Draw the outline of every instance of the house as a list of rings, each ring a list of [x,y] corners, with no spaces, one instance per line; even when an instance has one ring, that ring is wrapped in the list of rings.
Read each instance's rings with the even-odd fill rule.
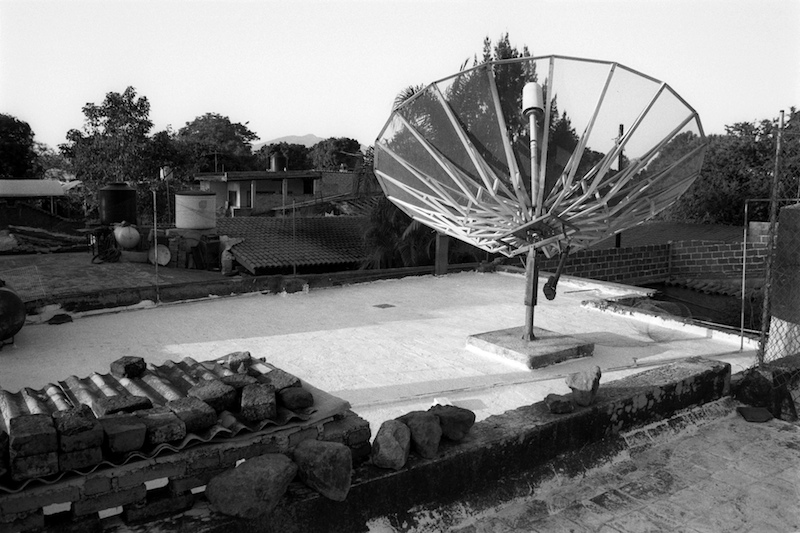
[[[352,171],[285,170],[277,171],[238,171],[214,173],[200,173],[195,175],[195,180],[199,182],[201,190],[216,192],[217,208],[230,216],[246,216],[252,213],[262,213],[277,208],[290,209],[293,203],[299,203],[350,192],[356,173]]]

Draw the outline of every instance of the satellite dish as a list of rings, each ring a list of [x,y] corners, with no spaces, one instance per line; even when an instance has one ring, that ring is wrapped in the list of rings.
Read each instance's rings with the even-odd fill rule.
[[[387,197],[411,217],[444,234],[460,239],[488,252],[512,256],[535,250],[550,258],[568,247],[574,252],[647,220],[673,203],[698,177],[706,148],[706,139],[697,113],[668,84],[617,63],[559,56],[544,56],[488,62],[432,83],[395,107],[376,141],[374,170]]]

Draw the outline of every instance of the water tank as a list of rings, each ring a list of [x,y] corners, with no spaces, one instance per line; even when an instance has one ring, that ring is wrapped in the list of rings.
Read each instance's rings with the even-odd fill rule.
[[[125,183],[112,183],[98,190],[98,197],[100,221],[100,225],[111,225],[115,223],[127,222],[134,225],[137,221],[136,196],[136,191]]]
[[[216,194],[212,191],[184,191],[176,193],[175,200],[175,213],[176,219],[175,224],[177,229],[212,229],[216,227]]]

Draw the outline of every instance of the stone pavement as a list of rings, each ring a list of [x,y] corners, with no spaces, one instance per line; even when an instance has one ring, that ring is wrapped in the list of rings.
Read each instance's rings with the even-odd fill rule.
[[[450,530],[454,533],[568,532],[583,533],[685,532],[689,533],[748,532],[800,532],[800,425],[775,419],[763,424],[745,422],[734,409],[738,404],[728,398],[690,411],[667,422],[652,424],[624,435],[628,448],[610,464],[587,472],[580,478],[556,478],[546,486],[536,487],[530,497],[507,503],[468,519]]]

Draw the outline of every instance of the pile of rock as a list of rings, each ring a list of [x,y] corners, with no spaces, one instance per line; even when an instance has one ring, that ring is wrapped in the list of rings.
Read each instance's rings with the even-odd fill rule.
[[[296,446],[291,457],[280,453],[262,455],[249,459],[237,466],[211,479],[206,487],[205,494],[212,506],[221,513],[244,518],[253,519],[270,514],[288,488],[290,483],[297,479],[324,497],[334,501],[344,501],[350,489],[352,472],[352,451],[344,444],[310,439],[303,441]]]
[[[596,365],[593,369],[586,371],[570,374],[566,379],[566,384],[571,390],[571,394],[564,395],[552,394],[547,395],[544,400],[551,413],[556,414],[565,414],[573,412],[576,404],[585,407],[591,405],[595,400],[599,386],[601,375],[601,369]]]
[[[72,384],[69,397],[54,384],[45,391],[27,389],[15,394],[0,390],[0,412],[6,431],[0,431],[0,477],[9,471],[12,481],[22,481],[43,477],[66,471],[88,469],[107,459],[114,462],[134,451],[148,451],[164,443],[180,443],[189,433],[200,433],[217,424],[222,411],[230,412],[242,422],[258,429],[261,422],[275,419],[280,407],[292,412],[306,410],[314,405],[313,395],[303,387],[299,379],[279,369],[267,368],[265,373],[257,369],[264,362],[251,358],[249,352],[236,352],[222,358],[222,376],[199,364],[191,365],[188,371],[181,371],[176,364],[167,364],[157,370],[162,373],[173,372],[168,380],[147,369],[144,359],[137,357],[124,357],[111,363],[111,375],[121,384],[128,385],[124,391],[112,390],[97,373],[92,378],[98,385],[94,392],[74,376],[65,381]]]
[[[372,464],[381,468],[399,470],[404,467],[412,450],[422,458],[431,459],[437,455],[441,439],[445,438],[454,441],[460,441],[465,437],[475,422],[475,413],[470,410],[451,405],[442,405],[436,404],[427,411],[412,411],[396,419],[383,422],[380,427],[373,442],[371,460]]]

